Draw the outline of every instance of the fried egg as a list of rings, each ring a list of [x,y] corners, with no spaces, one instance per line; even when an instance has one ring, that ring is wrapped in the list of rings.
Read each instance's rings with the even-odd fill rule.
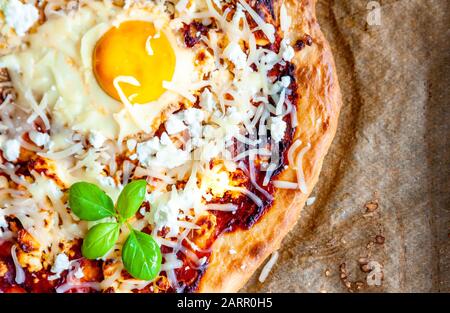
[[[191,86],[201,80],[202,70],[195,63],[195,53],[190,49],[185,48],[179,36],[169,25],[170,17],[159,7],[139,9],[135,8],[125,10],[103,2],[93,2],[84,6],[77,11],[65,16],[52,15],[35,33],[29,36],[29,44],[17,52],[0,59],[0,66],[8,69],[19,96],[17,103],[27,109],[49,110],[52,117],[52,128],[58,125],[84,133],[95,131],[110,139],[119,140],[141,132],[152,133],[163,120],[164,115],[176,109],[182,102],[194,100]]]

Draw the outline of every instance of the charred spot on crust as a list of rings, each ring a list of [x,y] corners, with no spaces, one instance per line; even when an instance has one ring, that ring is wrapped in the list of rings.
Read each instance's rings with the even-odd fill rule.
[[[293,46],[296,51],[300,51],[304,49],[307,46],[312,46],[313,42],[313,40],[311,36],[307,34],[303,37],[304,38],[299,39],[295,42],[294,46]]]
[[[265,243],[261,242],[257,242],[250,250],[249,253],[251,258],[257,259],[263,255],[265,251],[265,247],[266,247]]]

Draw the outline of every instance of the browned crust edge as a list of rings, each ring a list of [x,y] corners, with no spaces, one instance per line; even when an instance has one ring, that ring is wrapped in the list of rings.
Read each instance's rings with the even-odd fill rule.
[[[300,139],[303,143],[302,147],[309,142],[312,148],[303,157],[303,168],[308,189],[308,194],[304,194],[299,191],[289,190],[278,190],[275,195],[274,205],[265,214],[260,221],[249,230],[241,230],[222,235],[212,246],[212,253],[209,266],[199,284],[198,292],[235,292],[242,288],[248,280],[269,255],[279,248],[282,240],[295,225],[306,201],[318,180],[324,159],[335,135],[337,127],[339,114],[342,103],[341,94],[334,61],[330,47],[319,27],[316,18],[315,8],[316,0],[286,0],[286,5],[293,19],[293,23],[290,34],[293,39],[304,34],[309,34],[313,40],[313,45],[297,52],[294,61],[297,67],[296,75],[300,99],[297,104],[299,126],[295,135],[295,139]],[[289,168],[280,175],[277,179],[292,181],[296,181],[294,169]],[[230,249],[236,250],[237,254],[229,254]]]

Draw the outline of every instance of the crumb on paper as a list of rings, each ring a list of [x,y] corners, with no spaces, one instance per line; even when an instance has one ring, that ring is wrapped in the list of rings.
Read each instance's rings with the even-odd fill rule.
[[[311,197],[306,200],[306,205],[309,206],[313,205],[315,203],[316,199],[316,197]]]
[[[376,235],[375,239],[375,243],[376,243],[381,245],[385,243],[385,237],[381,235]]]
[[[367,285],[370,286],[376,286],[378,287],[382,285],[383,275],[382,266],[379,262],[375,261],[370,261],[367,265],[370,270],[369,274],[367,276]]]
[[[364,257],[362,257],[358,259],[358,262],[360,266],[360,270],[365,273],[366,273],[370,272],[370,268],[369,270],[368,265],[369,261],[368,258]]]
[[[349,277],[349,272],[348,274],[346,263],[342,263],[339,267],[340,273],[340,277],[342,284],[346,287],[348,292],[352,293],[355,292],[360,291],[364,288],[365,284],[364,282],[360,281],[351,281]]]

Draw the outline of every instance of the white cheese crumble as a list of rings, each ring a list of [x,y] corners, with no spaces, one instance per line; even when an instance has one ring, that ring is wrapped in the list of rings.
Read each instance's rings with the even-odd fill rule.
[[[281,116],[279,117],[272,117],[271,120],[271,124],[270,128],[271,134],[272,139],[277,143],[281,141],[283,138],[285,134],[287,126],[285,120],[284,122]]]
[[[2,215],[0,215],[0,227],[4,228],[8,227],[8,223],[6,221],[5,217]]]
[[[68,257],[65,253],[61,253],[56,256],[55,261],[50,271],[56,275],[49,276],[49,280],[53,280],[59,278],[62,272],[69,269],[70,267],[70,262]]]
[[[199,261],[200,265],[204,265],[206,263],[207,259],[207,257],[202,257]]]
[[[3,154],[6,160],[12,162],[14,162],[19,158],[20,154],[20,142],[16,139],[11,139],[5,141],[2,146]]]
[[[50,136],[46,133],[42,133],[34,130],[29,132],[29,137],[37,146],[42,147],[40,146],[45,146],[49,143],[50,139]]]
[[[292,23],[292,17],[291,17],[288,15],[286,7],[284,3],[281,5],[280,12],[280,27],[283,32],[284,32],[288,31]]]
[[[161,149],[161,145],[159,139],[160,138],[155,137],[147,141],[140,143],[138,143],[136,149],[137,155],[139,162],[145,165],[146,165],[150,164],[155,154]]]
[[[379,262],[375,261],[370,261],[367,265],[370,270],[371,270],[368,274],[366,279],[368,287],[369,286],[378,286],[378,287],[382,285],[383,275],[383,267]]]
[[[235,66],[238,69],[242,69],[246,67],[247,63],[247,56],[242,50],[239,44],[235,42],[230,42],[229,44],[223,52],[224,57],[231,61]]]
[[[277,251],[275,251],[269,260],[263,268],[260,275],[258,279],[260,283],[264,283],[267,278],[274,265],[275,265],[279,257],[279,252]]]
[[[181,118],[178,115],[172,114],[165,123],[165,127],[168,134],[171,135],[179,133],[186,129],[187,127],[183,122]]]
[[[306,204],[308,206],[310,206],[315,203],[316,199],[316,197],[311,197],[307,199]]]
[[[95,149],[99,149],[102,147],[106,140],[106,137],[100,133],[95,131],[91,131],[89,135],[89,142]]]
[[[196,124],[203,121],[204,117],[204,113],[202,110],[194,108],[189,108],[183,112],[184,114],[184,118],[185,122],[189,125]]]
[[[9,187],[9,183],[7,178],[3,176],[0,176],[0,189],[5,189]]]
[[[24,36],[27,31],[34,25],[39,18],[39,13],[35,6],[31,4],[24,4],[18,0],[9,0],[3,10],[5,16],[6,22],[9,27],[13,28],[18,36]]]
[[[84,273],[82,268],[81,267],[77,267],[79,268],[74,272],[74,277],[78,279],[80,279],[84,277]]]

